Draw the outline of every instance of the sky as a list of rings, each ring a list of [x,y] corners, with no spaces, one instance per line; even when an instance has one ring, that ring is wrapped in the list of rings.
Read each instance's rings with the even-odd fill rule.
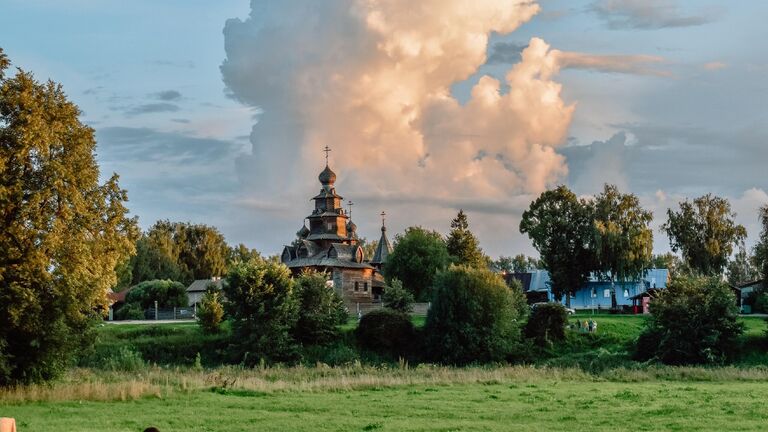
[[[756,209],[768,202],[768,87],[767,2],[691,0],[357,0],[234,1],[0,0],[0,44],[15,66],[61,83],[69,96],[82,110],[81,120],[96,129],[98,159],[104,178],[116,171],[129,195],[129,207],[144,229],[160,219],[215,225],[232,244],[242,243],[268,254],[277,253],[294,238],[320,186],[316,177],[325,166],[324,145],[331,147],[330,164],[338,175],[337,191],[354,204],[353,217],[361,236],[378,239],[381,211],[386,210],[390,235],[416,224],[447,233],[452,216],[462,207],[488,255],[536,254],[528,238],[518,233],[521,214],[540,192],[562,183],[584,196],[598,193],[606,181],[639,196],[644,206],[654,212],[654,251],[669,251],[668,240],[659,230],[668,210],[684,199],[711,193],[728,198],[753,243],[759,232]]]

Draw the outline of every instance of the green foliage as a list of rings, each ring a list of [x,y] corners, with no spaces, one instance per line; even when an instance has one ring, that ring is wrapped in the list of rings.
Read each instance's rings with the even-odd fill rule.
[[[668,210],[668,221],[661,227],[669,236],[671,248],[674,252],[681,251],[683,258],[693,271],[701,275],[710,276],[721,275],[735,246],[742,242],[746,237],[746,230],[743,226],[735,224],[734,220],[735,216],[727,199],[708,194],[701,197],[694,199],[692,203],[687,200],[681,202],[679,211]]]
[[[759,268],[755,265],[753,257],[750,257],[743,245],[742,245],[734,256],[732,260],[729,261],[726,268],[727,282],[733,286],[737,286],[741,284],[758,280],[760,276]]]
[[[761,232],[758,241],[755,246],[753,252],[755,264],[761,274],[761,278],[768,278],[768,205],[762,206],[759,211],[759,218],[761,226]]]
[[[520,326],[527,311],[527,306],[522,292],[509,288],[500,276],[488,270],[470,268],[465,266],[453,266],[437,275],[435,282],[435,290],[432,306],[429,310],[425,330],[430,356],[437,361],[452,364],[483,363],[506,360],[513,352],[514,345],[520,340]]]
[[[299,355],[298,345],[291,333],[299,316],[297,303],[293,294],[294,285],[289,268],[277,262],[265,260],[252,260],[235,264],[228,273],[224,290],[228,300],[227,310],[232,319],[232,355],[245,365],[252,366],[257,364],[261,361],[276,362],[297,360]]]
[[[118,309],[114,313],[114,319],[119,320],[141,320],[145,319],[144,310],[139,303],[125,303]]]
[[[338,326],[347,322],[348,314],[346,307],[342,299],[336,292],[333,287],[327,285],[327,274],[312,271],[308,271],[301,274],[295,281],[294,294],[298,303],[298,318],[292,332],[295,339],[305,345],[320,344],[326,344],[337,339],[339,334]]]
[[[446,240],[446,248],[454,263],[477,268],[487,268],[487,261],[486,257],[479,246],[479,241],[469,229],[468,218],[461,209],[451,223],[451,230]]]
[[[261,254],[255,249],[251,249],[241,243],[234,247],[230,248],[227,260],[227,264],[228,268],[229,268],[236,263],[243,262],[247,262],[255,259],[257,260],[262,258]]]
[[[236,252],[231,251],[223,237],[216,228],[200,224],[180,223],[161,220],[155,223],[137,242],[137,254],[131,261],[132,280],[134,284],[153,279],[168,279],[178,281],[188,285],[196,279],[205,279],[225,274],[229,260],[241,254],[247,256],[253,255],[253,251],[242,250],[238,247]]]
[[[221,329],[221,325],[224,314],[224,309],[221,300],[221,294],[215,284],[210,284],[207,288],[201,300],[200,305],[197,310],[197,316],[199,325],[205,334],[213,334],[218,333]]]
[[[737,351],[739,337],[743,331],[743,324],[738,322],[738,309],[734,295],[730,288],[717,277],[679,277],[672,280],[667,289],[662,291],[651,303],[651,317],[637,344],[637,357],[641,359],[655,358],[667,364],[713,364],[722,363],[733,358]]]
[[[410,227],[401,235],[396,236],[393,251],[389,256],[384,271],[388,285],[395,278],[401,280],[405,288],[411,292],[418,301],[428,301],[431,297],[431,289],[436,273],[446,268],[451,261],[444,241],[441,235],[434,231],[430,231],[420,227]]]
[[[525,327],[525,334],[527,338],[533,339],[536,344],[540,346],[550,346],[555,342],[562,341],[565,337],[565,327],[569,321],[565,307],[558,303],[546,303],[544,304],[537,304],[529,317]]]
[[[651,259],[650,267],[658,269],[667,269],[671,277],[684,273],[687,271],[684,264],[678,256],[673,253],[669,252],[668,253],[657,255],[653,255]]]
[[[609,278],[611,282],[616,281],[636,280],[640,278],[651,260],[653,243],[653,233],[650,227],[653,217],[652,213],[643,209],[640,204],[638,197],[633,194],[621,194],[616,186],[606,184],[603,193],[595,197],[593,229],[596,269],[604,278]],[[615,308],[617,304],[615,288],[612,282],[611,293],[612,308]]]
[[[401,312],[389,309],[378,309],[370,312],[362,317],[355,333],[359,346],[365,349],[390,358],[407,357],[412,350],[415,339],[415,332],[414,327],[408,315]]]
[[[184,307],[188,306],[188,297],[186,292],[186,288],[183,284],[169,280],[153,280],[140,283],[131,288],[126,297],[126,304],[137,304],[143,309],[153,308],[156,301],[159,308]]]
[[[135,372],[141,371],[142,369],[146,368],[146,363],[141,356],[141,354],[125,346],[121,346],[118,350],[112,353],[104,359],[100,367],[102,369],[112,371]]]
[[[395,278],[391,281],[390,285],[385,288],[382,298],[384,306],[393,310],[405,313],[409,313],[412,311],[414,299],[413,295],[408,290],[404,289],[402,282],[399,279]]]
[[[558,300],[566,296],[566,301],[570,301],[569,293],[573,293],[588,281],[594,260],[591,248],[592,234],[592,207],[588,202],[578,199],[574,193],[564,186],[560,186],[553,190],[547,191],[537,198],[523,214],[520,226],[520,232],[528,235],[541,257],[541,264],[549,272],[553,293]]]
[[[10,78],[0,72],[0,348],[0,386],[50,379],[59,374],[72,360],[73,354],[91,342],[90,328],[100,311],[107,310],[106,292],[117,283],[115,267],[133,252],[137,230],[135,220],[128,218],[124,204],[128,194],[119,187],[117,174],[99,185],[99,170],[95,155],[94,130],[79,121],[80,109],[68,99],[61,86],[51,81],[38,83],[30,72],[20,71]],[[6,56],[0,54],[0,71],[10,66]]]

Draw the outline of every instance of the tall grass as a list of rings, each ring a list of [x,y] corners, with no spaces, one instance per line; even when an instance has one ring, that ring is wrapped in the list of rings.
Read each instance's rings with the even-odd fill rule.
[[[576,368],[537,367],[531,366],[503,366],[459,368],[425,365],[412,368],[405,362],[390,367],[378,367],[355,365],[344,367],[329,367],[321,364],[315,367],[269,367],[250,369],[235,367],[224,367],[211,370],[148,368],[139,373],[74,369],[63,380],[47,385],[37,385],[0,389],[0,404],[15,404],[36,401],[104,401],[131,400],[148,397],[163,398],[173,394],[199,391],[271,393],[280,392],[321,392],[350,391],[414,385],[445,386],[468,384],[494,384],[544,382],[553,383],[566,381],[579,382],[592,382],[715,381],[768,381],[768,367],[747,368],[727,367],[720,368],[648,366],[636,369],[618,368],[592,374]]]

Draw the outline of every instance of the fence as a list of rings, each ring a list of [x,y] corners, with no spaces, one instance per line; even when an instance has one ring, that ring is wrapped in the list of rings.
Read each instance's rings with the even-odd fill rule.
[[[152,308],[146,309],[144,314],[146,320],[173,320],[196,319],[196,307],[175,307],[173,308],[157,308],[159,309]]]

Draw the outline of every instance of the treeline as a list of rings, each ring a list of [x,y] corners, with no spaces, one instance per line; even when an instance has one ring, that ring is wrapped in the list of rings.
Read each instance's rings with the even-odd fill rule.
[[[155,280],[169,280],[179,282],[187,286],[196,279],[206,279],[223,276],[232,264],[239,261],[245,261],[260,256],[259,252],[244,245],[230,246],[226,243],[224,236],[214,227],[202,224],[174,222],[164,220],[157,222],[139,237],[135,243],[135,254],[119,264],[116,270],[119,278],[115,291],[119,291],[146,281]]]

